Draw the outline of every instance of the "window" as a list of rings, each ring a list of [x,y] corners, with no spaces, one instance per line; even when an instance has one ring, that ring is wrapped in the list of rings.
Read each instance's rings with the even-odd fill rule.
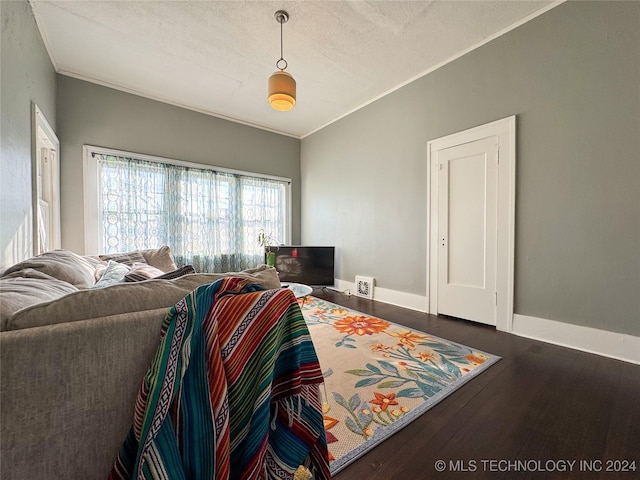
[[[91,222],[97,233],[97,251],[101,253],[114,253],[169,245],[178,265],[192,264],[197,272],[214,272],[237,271],[264,263],[264,254],[256,239],[261,229],[286,243],[289,237],[290,179],[260,176],[211,167],[89,147],[86,147],[85,164],[94,173],[97,189],[94,200],[96,207],[95,221]]]

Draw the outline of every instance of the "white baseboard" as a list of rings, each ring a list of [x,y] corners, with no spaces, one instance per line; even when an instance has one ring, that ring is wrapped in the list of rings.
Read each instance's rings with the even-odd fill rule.
[[[373,300],[423,312],[427,312],[428,304],[426,296],[417,295],[389,289],[381,288],[375,285]],[[335,290],[342,292],[349,290],[352,295],[355,295],[356,287],[354,282],[345,281],[340,279],[335,279]]]
[[[586,352],[591,353],[640,365],[640,337],[561,322],[518,314],[514,314],[512,331],[510,333],[520,336]],[[426,313],[428,309],[428,297],[378,287],[374,289],[374,300]],[[349,291],[353,296],[355,291],[355,283],[336,278],[334,289],[340,292]]]
[[[521,336],[591,353],[629,362],[640,365],[640,337],[582,326],[551,320],[527,316],[514,313],[512,333]]]

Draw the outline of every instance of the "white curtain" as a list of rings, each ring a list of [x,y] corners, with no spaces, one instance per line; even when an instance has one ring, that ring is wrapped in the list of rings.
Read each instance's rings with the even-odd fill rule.
[[[237,271],[264,263],[264,253],[257,240],[260,229],[282,241],[286,240],[287,218],[287,182],[283,181],[217,171],[204,168],[195,168],[109,155],[96,155],[99,174],[100,249],[107,254],[169,245],[179,266],[190,264],[199,272],[216,272]]]

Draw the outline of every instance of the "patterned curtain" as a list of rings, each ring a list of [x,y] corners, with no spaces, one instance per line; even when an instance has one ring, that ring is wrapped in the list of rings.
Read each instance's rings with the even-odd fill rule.
[[[259,177],[222,172],[204,168],[194,168],[112,155],[95,155],[98,162],[99,180],[100,250],[108,254],[169,245],[178,266],[191,264],[199,272],[216,272],[237,271],[264,263],[264,253],[257,240],[260,229],[284,242],[286,237],[287,205],[287,182]]]

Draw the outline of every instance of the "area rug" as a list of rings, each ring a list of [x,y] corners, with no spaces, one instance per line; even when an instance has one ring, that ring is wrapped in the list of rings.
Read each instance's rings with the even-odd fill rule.
[[[329,450],[331,473],[336,473],[418,417],[467,382],[499,360],[497,356],[352,310],[308,295],[299,301],[315,347],[325,379],[323,398],[323,415]]]

